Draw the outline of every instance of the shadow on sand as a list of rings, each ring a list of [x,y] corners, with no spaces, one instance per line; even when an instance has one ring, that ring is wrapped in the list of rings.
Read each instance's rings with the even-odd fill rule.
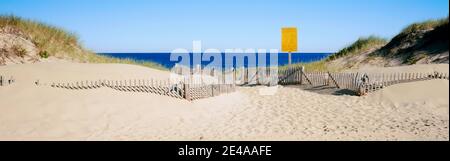
[[[324,86],[326,85],[320,86],[302,85],[289,85],[284,87],[293,88],[299,88],[304,90],[313,92],[321,94],[334,95],[344,95],[357,96],[357,93],[354,91],[346,89],[340,89],[336,87],[330,86]]]

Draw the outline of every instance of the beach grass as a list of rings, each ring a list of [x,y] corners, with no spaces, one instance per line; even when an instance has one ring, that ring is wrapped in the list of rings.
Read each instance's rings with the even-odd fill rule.
[[[64,29],[43,23],[21,18],[13,15],[0,15],[0,28],[4,28],[9,29],[8,33],[12,34],[19,35],[33,42],[40,51],[39,51],[41,58],[54,57],[62,59],[85,63],[109,63],[132,64],[138,65],[161,70],[169,70],[161,65],[153,62],[143,61],[137,61],[129,59],[120,59],[96,54],[88,49],[83,48],[77,35]]]
[[[448,16],[447,18],[435,19],[433,19],[417,23],[412,24],[408,26],[402,30],[401,34],[408,34],[413,33],[419,31],[426,30],[430,30],[442,25],[447,24],[448,24],[449,20]]]
[[[327,61],[331,61],[348,55],[352,55],[361,53],[367,51],[371,49],[378,48],[378,47],[386,45],[388,42],[386,39],[375,36],[371,36],[367,37],[362,37],[352,44],[342,49],[336,53],[329,56],[326,60]]]

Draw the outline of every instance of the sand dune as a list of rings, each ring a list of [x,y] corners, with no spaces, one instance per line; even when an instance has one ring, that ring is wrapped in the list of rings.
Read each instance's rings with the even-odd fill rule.
[[[17,82],[9,86],[0,87],[0,140],[449,140],[449,95],[448,80],[435,80],[398,84],[362,97],[324,95],[310,92],[297,88],[278,86],[275,95],[261,95],[260,92],[269,93],[267,87],[240,87],[237,92],[191,102],[153,94],[122,92],[106,88],[87,90],[71,90],[51,88],[47,86],[36,86],[32,83],[37,79],[44,81],[60,80],[107,79],[146,79],[151,78],[165,80],[169,78],[169,73],[131,65],[105,64],[84,64],[60,62],[56,63],[43,63],[19,65],[0,66],[0,73],[4,75],[13,75]],[[426,68],[439,68],[448,72],[448,64],[446,69],[431,65]],[[395,67],[386,70],[397,70]]]

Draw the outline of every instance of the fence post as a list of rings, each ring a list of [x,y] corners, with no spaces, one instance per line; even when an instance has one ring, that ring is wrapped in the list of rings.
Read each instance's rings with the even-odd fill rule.
[[[256,67],[255,65],[256,71],[256,75],[255,73],[256,80],[256,84],[259,84],[260,83],[259,76],[259,69],[260,71],[259,67]]]
[[[189,101],[191,100],[190,93],[189,84],[188,83],[184,83],[184,98]]]
[[[225,68],[221,68],[222,72],[222,84],[225,84],[225,78],[226,80],[225,72]]]
[[[249,72],[248,69],[249,71],[248,66],[246,69],[245,67],[244,80],[245,80],[244,83],[247,84],[248,84],[248,80],[249,82],[248,77]]]
[[[210,87],[211,88],[210,93],[210,97],[214,97],[214,84],[211,84]]]
[[[359,72],[358,74],[358,72],[352,76],[352,90],[356,89],[357,85],[357,80]]]
[[[303,79],[304,71],[305,67],[303,66],[301,66],[300,69],[300,85],[304,84],[303,83]]]
[[[336,86],[336,87],[340,89],[341,87],[340,86],[335,79],[335,77],[334,79],[329,71],[328,73],[328,77],[333,81]]]
[[[245,77],[244,79],[245,75],[245,67],[243,66],[239,68],[241,68],[240,71],[240,75],[239,73],[240,77],[240,84],[243,84],[245,81]]]
[[[236,68],[233,68],[233,85],[235,85],[236,81]]]
[[[363,90],[362,84],[358,86],[358,94],[359,96],[363,96],[364,95]]]

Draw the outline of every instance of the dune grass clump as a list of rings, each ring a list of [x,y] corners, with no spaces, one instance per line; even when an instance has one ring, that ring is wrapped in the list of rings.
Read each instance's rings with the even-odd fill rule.
[[[341,50],[336,53],[329,56],[326,60],[327,61],[331,61],[339,58],[344,56],[356,54],[367,51],[367,50],[380,47],[386,45],[388,41],[385,39],[374,36],[368,36],[370,37],[366,37],[360,38],[355,42],[349,46]]]
[[[22,58],[25,56],[27,51],[25,49],[18,45],[14,45],[12,48],[12,52],[16,55]]]
[[[449,20],[448,16],[447,18],[437,19],[428,20],[426,21],[412,24],[402,30],[401,34],[408,34],[413,33],[418,31],[429,30],[430,30],[442,25],[448,24]]]
[[[43,58],[48,58],[49,56],[47,51],[40,51],[39,54],[40,57]]]
[[[82,46],[79,42],[77,35],[60,28],[39,22],[21,18],[13,15],[0,15],[0,29],[7,29],[12,34],[19,35],[33,42],[40,51],[39,56],[42,58],[46,58],[51,56],[62,59],[71,60],[76,62],[91,63],[110,63],[133,64],[163,70],[168,70],[162,66],[153,62],[133,61],[135,60],[113,58],[95,54],[95,53],[84,48]]]

